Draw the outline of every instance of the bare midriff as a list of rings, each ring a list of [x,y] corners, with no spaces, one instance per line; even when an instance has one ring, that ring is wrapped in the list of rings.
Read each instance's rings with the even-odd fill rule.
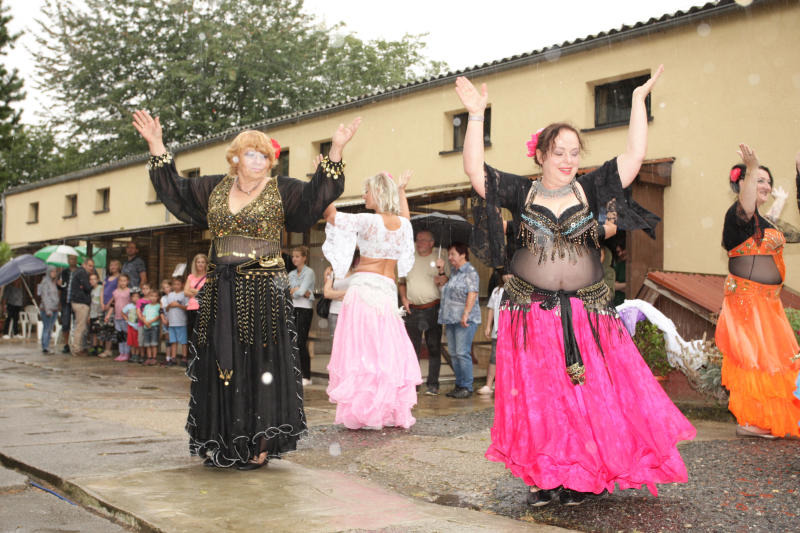
[[[372,258],[361,256],[355,272],[366,272],[378,274],[394,280],[397,260],[393,259],[376,258]]]

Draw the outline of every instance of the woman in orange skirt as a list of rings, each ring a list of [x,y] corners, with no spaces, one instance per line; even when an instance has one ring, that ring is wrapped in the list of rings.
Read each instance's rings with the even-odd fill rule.
[[[800,350],[779,298],[785,276],[785,266],[782,253],[786,239],[784,234],[758,212],[758,208],[769,198],[773,183],[771,172],[759,163],[754,151],[742,143],[739,152],[744,163],[733,167],[730,174],[731,187],[738,193],[738,200],[727,210],[723,232],[723,245],[728,252],[729,260],[724,300],[716,331],[716,343],[723,355],[722,383],[730,392],[729,408],[738,420],[737,435],[771,438],[783,437],[789,434],[800,437],[800,402],[793,394],[800,364],[794,357]]]

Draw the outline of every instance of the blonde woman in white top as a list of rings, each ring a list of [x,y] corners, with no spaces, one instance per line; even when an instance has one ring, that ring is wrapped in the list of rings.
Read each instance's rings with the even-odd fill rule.
[[[365,180],[364,193],[365,207],[375,213],[339,213],[332,205],[323,213],[327,222],[326,237],[322,250],[337,276],[343,277],[350,265],[357,244],[361,257],[347,289],[338,318],[337,332],[333,340],[327,392],[331,401],[337,404],[335,421],[351,429],[375,429],[387,426],[409,427],[416,422],[410,411],[417,401],[416,387],[422,380],[415,352],[404,326],[397,303],[396,271],[403,278],[414,263],[414,245],[405,188],[411,173],[404,174],[397,182],[385,171]]]

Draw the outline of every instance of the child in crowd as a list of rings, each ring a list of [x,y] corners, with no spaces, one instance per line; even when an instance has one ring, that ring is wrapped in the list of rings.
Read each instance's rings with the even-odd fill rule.
[[[118,279],[118,286],[113,293],[113,300],[114,320],[115,327],[119,344],[119,354],[114,361],[128,361],[130,354],[130,348],[127,343],[127,334],[128,324],[123,310],[130,302],[129,278],[127,274],[121,273]]]
[[[187,366],[187,318],[186,307],[189,302],[189,298],[183,293],[183,283],[182,278],[176,276],[172,278],[171,285],[172,291],[166,297],[166,313],[167,317],[170,347],[168,353],[167,360],[167,364],[171,366],[177,362],[177,353],[179,343],[181,348],[181,358],[180,362],[181,366]]]
[[[99,334],[102,327],[103,311],[102,299],[103,291],[103,287],[99,282],[99,278],[97,274],[90,274],[89,279],[91,288],[90,297],[89,330],[90,340],[91,338],[89,353],[91,355],[98,355],[103,351],[103,347],[99,338]]]
[[[140,290],[135,288],[130,291],[130,302],[123,309],[123,313],[126,318],[127,324],[127,343],[130,349],[130,357],[127,361],[136,363],[141,361],[138,337],[138,311],[137,307],[140,300]]]
[[[505,275],[500,278],[487,303],[487,311],[485,332],[485,336],[491,339],[491,353],[487,376],[486,384],[476,392],[480,395],[488,395],[493,393],[494,389],[494,381],[496,370],[497,321],[500,304],[502,300],[504,283],[509,276]]]
[[[157,354],[160,329],[160,315],[161,307],[159,301],[159,294],[156,290],[151,290],[147,297],[141,299],[147,302],[143,307],[141,313],[141,319],[143,323],[143,331],[140,344],[146,355],[145,365],[152,366],[157,364],[156,359]]]
[[[161,307],[161,331],[159,339],[159,346],[163,341],[165,348],[164,352],[169,356],[169,350],[168,323],[166,313],[167,302],[166,297],[171,291],[171,279],[166,278],[161,281],[161,297],[160,301]]]
[[[139,353],[140,353],[139,360],[134,362],[144,363],[146,356],[144,348],[141,342],[143,336],[144,322],[142,313],[144,306],[149,303],[149,295],[152,289],[149,283],[142,283],[140,286],[140,297],[136,305],[137,315],[138,320],[137,325],[139,345],[140,348]]]

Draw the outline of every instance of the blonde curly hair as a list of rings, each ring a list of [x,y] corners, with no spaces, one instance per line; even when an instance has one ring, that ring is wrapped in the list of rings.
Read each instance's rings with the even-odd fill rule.
[[[400,209],[399,190],[397,184],[387,172],[380,172],[379,173],[366,179],[363,188],[364,193],[371,194],[380,212],[400,215]]]
[[[233,158],[238,157],[248,149],[252,149],[265,155],[270,160],[270,168],[273,167],[276,161],[275,149],[272,144],[271,138],[261,131],[251,130],[246,130],[236,136],[229,146],[226,152],[226,159],[229,165],[229,175],[236,175],[238,172],[238,166],[239,162],[234,162]]]

